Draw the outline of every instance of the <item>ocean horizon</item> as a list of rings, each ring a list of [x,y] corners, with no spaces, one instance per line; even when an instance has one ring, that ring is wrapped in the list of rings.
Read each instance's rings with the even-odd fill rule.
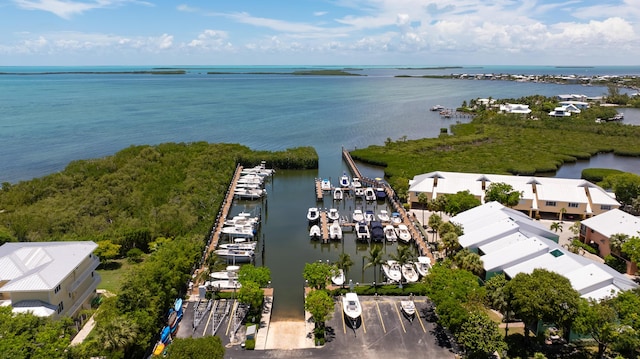
[[[433,104],[455,109],[464,101],[482,97],[513,98],[537,94],[552,96],[565,93],[578,93],[590,96],[600,96],[607,93],[606,87],[525,82],[416,78],[420,76],[457,73],[499,73],[522,74],[640,75],[640,66],[553,67],[549,66],[453,66],[446,67],[368,66],[347,65],[342,66],[187,66],[159,65],[149,66],[0,66],[0,84],[3,94],[0,98],[0,142],[0,182],[18,182],[60,171],[71,161],[107,156],[131,145],[202,141],[239,143],[257,150],[278,150],[301,146],[314,146],[320,155],[320,170],[340,160],[340,149],[382,144],[388,139],[437,137],[441,129],[469,119],[444,119],[429,110]],[[291,72],[300,69],[343,69],[363,76],[291,76]],[[180,75],[156,75],[125,72],[159,69],[182,68],[187,72]],[[626,123],[638,124],[636,109],[624,109]],[[397,75],[410,75],[414,78],[398,78]],[[206,74],[210,71],[220,71],[224,74]]]

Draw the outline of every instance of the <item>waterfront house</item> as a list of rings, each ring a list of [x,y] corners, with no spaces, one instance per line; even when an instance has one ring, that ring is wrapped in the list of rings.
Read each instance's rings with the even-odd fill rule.
[[[609,255],[613,255],[620,258],[622,253],[612,251],[610,244],[610,239],[613,234],[622,234],[630,236],[640,236],[640,218],[618,209],[614,209],[588,219],[581,221],[580,236],[580,240],[584,243],[588,244],[597,249],[600,256],[604,258]],[[635,274],[637,271],[637,264],[625,259],[627,266],[627,274]]]
[[[532,112],[532,111],[529,107],[529,105],[523,104],[514,104],[506,103],[508,104],[504,104],[500,105],[500,107],[499,111],[504,113],[515,114],[528,114]]]
[[[567,117],[571,116],[572,113],[576,113],[576,114],[581,112],[581,110],[573,104],[567,104],[569,105],[565,105],[558,107],[554,108],[554,110],[549,112],[549,116],[558,117]]]
[[[531,217],[581,219],[594,216],[620,206],[619,202],[601,187],[582,179],[569,179],[545,177],[520,176],[470,173],[436,171],[415,176],[409,181],[408,202],[412,208],[423,208],[418,199],[419,194],[424,192],[429,200],[434,200],[439,196],[456,193],[467,190],[484,204],[485,202],[485,192],[490,183],[506,183],[521,194],[520,202],[512,208]]]
[[[56,318],[60,316],[76,317],[82,309],[89,309],[92,301],[96,295],[96,289],[100,281],[100,277],[95,271],[101,261],[92,253],[97,247],[96,243],[89,241],[71,241],[67,242],[34,242],[6,243],[0,247],[0,306],[11,306],[14,313],[29,312],[37,316]]]
[[[589,103],[584,101],[562,101],[558,103],[562,106],[569,106],[571,105],[580,110],[584,110],[588,108],[589,108]]]

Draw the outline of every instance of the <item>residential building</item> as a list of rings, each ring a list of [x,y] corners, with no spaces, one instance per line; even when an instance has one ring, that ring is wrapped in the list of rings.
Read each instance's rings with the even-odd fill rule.
[[[615,295],[620,292],[636,288],[637,284],[629,278],[604,264],[571,252],[557,243],[559,237],[536,221],[525,216],[521,213],[495,202],[490,202],[461,213],[451,218],[450,222],[461,225],[464,231],[463,235],[458,238],[461,246],[479,254],[485,271],[484,280],[502,273],[509,279],[520,273],[532,273],[534,269],[543,269],[557,273],[569,279],[573,288],[584,298],[598,300]]]
[[[504,113],[515,114],[528,114],[532,112],[532,111],[529,107],[529,105],[523,104],[514,104],[506,103],[508,104],[504,104],[500,105],[500,107],[499,111]]]
[[[422,208],[417,196],[424,192],[429,200],[434,200],[439,196],[456,193],[467,190],[483,203],[485,202],[485,191],[491,183],[507,183],[516,191],[521,192],[521,201],[512,208],[535,218],[539,216],[547,217],[584,219],[602,213],[620,206],[619,202],[615,200],[614,196],[591,182],[580,179],[566,179],[546,177],[520,176],[435,171],[429,173],[418,175],[409,181],[408,201],[413,208]]]
[[[640,236],[640,218],[618,209],[614,209],[585,220],[581,221],[580,236],[580,240],[598,249],[600,257],[605,257],[612,254],[620,257],[620,253],[612,253],[610,243],[610,237],[615,234],[624,234],[628,236]],[[627,274],[635,274],[637,270],[637,264],[627,260]]]
[[[554,110],[549,112],[549,116],[556,117],[567,117],[571,116],[571,114],[575,113],[577,114],[581,112],[581,111],[576,105],[572,104],[566,104],[568,105],[563,105],[559,107],[554,108]]]
[[[0,305],[12,307],[13,312],[30,312],[38,316],[55,318],[61,316],[76,317],[81,310],[90,308],[91,300],[96,296],[96,289],[101,279],[95,271],[101,261],[92,253],[97,247],[96,243],[89,241],[71,241],[69,242],[32,242],[6,243],[0,247]]]

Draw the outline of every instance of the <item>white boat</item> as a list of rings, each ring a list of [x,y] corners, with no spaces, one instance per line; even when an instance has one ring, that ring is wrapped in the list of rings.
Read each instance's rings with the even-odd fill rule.
[[[389,222],[390,220],[389,212],[386,210],[383,209],[379,211],[378,215],[377,215],[379,220],[382,222]]]
[[[364,220],[368,223],[375,220],[375,215],[373,211],[371,210],[366,210],[364,214]]]
[[[430,108],[431,111],[440,111],[444,109],[444,106],[440,105],[435,105]]]
[[[246,238],[235,238],[233,243],[224,243],[219,245],[218,248],[221,249],[229,249],[250,250],[254,250],[257,246],[257,242],[255,241],[246,241]]]
[[[236,189],[242,189],[240,188],[247,189],[260,189],[262,188],[262,184],[258,183],[237,183],[236,185]]]
[[[340,225],[339,221],[334,221],[329,227],[329,233],[330,239],[332,239],[341,240],[343,235],[342,232],[342,228]]]
[[[411,322],[415,317],[416,312],[416,308],[415,303],[411,300],[401,300],[400,304],[403,312],[407,317]]]
[[[237,279],[237,273],[240,268],[241,267],[233,265],[231,266],[227,266],[225,271],[214,272],[210,274],[210,275],[212,279],[223,280],[232,280]]]
[[[354,195],[357,197],[364,197],[364,188],[360,187],[356,188],[354,188]]]
[[[250,225],[254,227],[254,228],[258,225],[260,221],[260,217],[250,217],[250,214],[243,212],[224,221],[224,226],[233,226],[240,225],[238,226]]]
[[[397,235],[395,229],[392,225],[389,224],[385,226],[383,230],[384,230],[385,237],[388,242],[393,242],[397,241]]]
[[[399,224],[396,230],[399,241],[400,240],[406,243],[410,242],[411,240],[411,235],[409,231],[407,226],[403,224]]]
[[[310,238],[316,239],[320,237],[321,235],[321,230],[319,226],[315,224],[313,225],[312,225],[309,231],[309,234]]]
[[[266,194],[266,190],[262,189],[239,188],[236,188],[234,192],[234,196],[241,199],[251,199],[253,200],[261,198],[262,196]]]
[[[417,271],[420,276],[426,276],[428,273],[432,265],[431,263],[431,259],[428,257],[424,256],[420,256],[417,258],[417,262],[414,262]]]
[[[382,264],[382,268],[385,275],[391,282],[400,282],[402,278],[402,274],[400,266],[398,262],[394,260],[388,260],[386,263]]]
[[[264,181],[264,178],[256,175],[244,175],[238,178],[237,183],[239,184],[243,183],[246,184],[258,184],[262,185]]]
[[[222,228],[221,232],[230,236],[234,238],[253,238],[256,232],[255,228],[252,225],[248,224],[246,225],[241,225],[227,226]]]
[[[375,201],[376,199],[376,194],[374,189],[370,187],[366,187],[364,191],[365,200],[368,201]]]
[[[345,281],[345,277],[344,272],[342,269],[337,269],[337,272],[331,278],[332,283],[335,285],[339,286],[343,285]]]
[[[265,177],[266,176],[271,176],[275,171],[274,169],[270,169],[266,168],[266,163],[265,161],[261,161],[260,165],[248,168],[244,168],[241,172],[241,174],[254,174]]]
[[[362,221],[358,221],[360,222],[357,222],[355,227],[356,231],[357,239],[361,241],[366,241],[368,242],[370,238],[370,231],[368,226],[367,226],[366,222]]]
[[[339,212],[337,208],[330,208],[327,214],[328,219],[332,221],[336,221],[339,220]]]
[[[364,220],[364,215],[361,209],[355,209],[352,215],[352,220],[357,223]]]
[[[340,179],[340,183],[341,187],[349,187],[350,183],[349,176],[345,173],[347,172],[343,172],[343,174]]]
[[[219,290],[222,289],[237,289],[241,288],[241,284],[236,280],[217,280],[209,282],[209,286],[210,286]]]
[[[358,177],[353,177],[351,182],[352,186],[354,189],[363,187]]]
[[[343,309],[344,313],[348,318],[353,329],[355,329],[358,318],[362,315],[362,308],[356,293],[349,292],[344,295],[343,300]]]
[[[343,198],[343,190],[340,188],[335,188],[333,192],[333,199],[336,200],[342,200]]]
[[[406,263],[401,268],[402,272],[402,276],[404,277],[406,281],[410,283],[417,282],[419,278],[419,276],[413,264],[414,263]]]
[[[236,263],[247,263],[251,262],[254,258],[254,251],[250,250],[223,249],[218,249],[214,251],[217,256],[223,259],[227,260],[227,262]]]
[[[310,207],[308,210],[307,217],[308,221],[312,223],[318,221],[320,215],[319,211],[317,207]]]
[[[331,189],[331,183],[329,179],[326,178],[321,181],[321,189],[324,191],[330,191]]]
[[[402,223],[402,219],[400,213],[396,212],[392,212],[391,217],[391,223],[395,225],[400,225],[398,224]]]

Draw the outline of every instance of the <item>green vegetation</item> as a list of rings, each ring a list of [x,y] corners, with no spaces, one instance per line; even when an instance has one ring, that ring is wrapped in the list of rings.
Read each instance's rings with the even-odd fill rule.
[[[318,76],[363,76],[359,74],[354,74],[346,71],[340,70],[331,70],[325,69],[323,70],[313,70],[295,71],[291,74],[296,75],[302,75],[307,76],[311,75]]]
[[[640,127],[614,123],[595,123],[596,117],[608,117],[603,111],[612,110],[605,108],[591,108],[569,118],[550,118],[545,113],[547,107],[553,107],[556,101],[539,95],[511,101],[531,104],[539,120],[532,120],[513,115],[499,114],[492,110],[478,108],[474,119],[469,124],[456,124],[451,127],[453,135],[441,135],[437,138],[389,141],[382,145],[375,145],[351,151],[352,158],[367,163],[385,167],[385,175],[400,197],[405,198],[409,179],[418,174],[439,170],[444,171],[529,175],[556,171],[562,164],[588,158],[600,152],[610,152],[625,156],[640,156]]]
[[[62,172],[15,184],[3,183],[0,192],[0,241],[16,241],[92,240],[99,244],[98,252],[108,258],[100,270],[105,275],[107,288],[118,295],[104,301],[96,315],[96,326],[91,336],[68,354],[73,358],[96,357],[141,358],[163,325],[165,314],[176,298],[184,295],[194,267],[198,262],[203,251],[206,236],[216,217],[237,164],[253,167],[265,159],[270,167],[296,169],[317,168],[318,158],[314,148],[305,147],[276,152],[253,151],[242,145],[198,143],[170,143],[153,146],[132,146],[106,158],[71,162]],[[23,339],[44,345],[38,350],[53,350],[67,338],[65,333],[62,340],[52,344],[32,336]],[[260,304],[263,292],[247,285],[246,300],[259,309],[254,293],[260,292]],[[262,283],[268,274],[261,270],[246,275]],[[34,327],[48,325],[31,318]],[[57,357],[29,354],[23,357]],[[0,346],[6,343],[4,333]],[[15,346],[28,348],[29,344]]]
[[[200,338],[180,338],[174,339],[172,343],[168,347],[166,359],[220,359],[224,358],[225,349],[221,342],[220,336],[205,336]]]
[[[582,178],[595,183],[603,181],[607,177],[612,175],[625,173],[622,171],[614,169],[598,168],[588,168],[583,170],[581,174],[581,178]]]

